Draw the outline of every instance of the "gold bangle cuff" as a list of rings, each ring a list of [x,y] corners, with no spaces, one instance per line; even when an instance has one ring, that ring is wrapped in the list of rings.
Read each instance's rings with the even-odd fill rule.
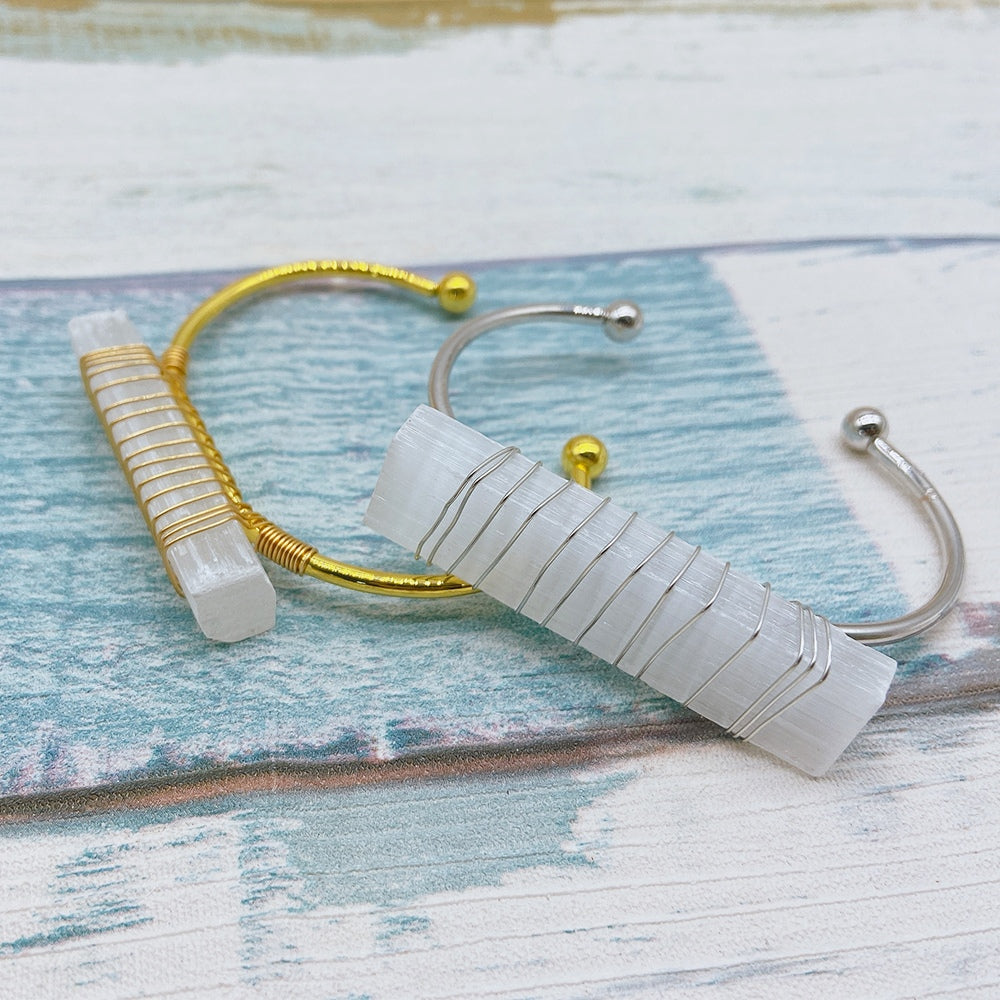
[[[463,273],[450,273],[438,282],[398,268],[354,260],[307,260],[265,269],[234,281],[205,300],[181,324],[160,360],[163,376],[218,477],[249,538],[259,554],[293,572],[366,593],[417,598],[450,597],[473,593],[472,586],[454,576],[409,574],[369,569],[322,556],[314,547],[292,535],[252,508],[243,495],[198,411],[186,392],[186,381],[190,347],[201,332],[225,311],[249,298],[293,282],[345,278],[392,285],[436,300],[449,313],[464,313],[475,301],[475,283]]]

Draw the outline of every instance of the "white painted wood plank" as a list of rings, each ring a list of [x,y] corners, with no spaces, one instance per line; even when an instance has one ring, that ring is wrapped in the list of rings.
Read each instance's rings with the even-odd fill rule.
[[[148,6],[149,52],[112,62],[88,62],[87,38],[112,38],[109,32],[81,33],[71,61],[0,60],[0,119],[6,127],[0,151],[1,277],[125,273],[249,266],[312,255],[343,254],[412,263],[502,258],[803,236],[1000,232],[995,178],[1000,175],[999,12],[992,8],[926,13],[867,11],[853,16],[632,12],[604,18],[566,17],[547,25],[502,25],[486,31],[417,31],[386,47],[384,31],[354,39],[353,49],[308,55],[231,51],[223,57],[196,59],[170,41],[171,32],[190,46],[190,15],[156,3]]]
[[[893,265],[886,257],[859,256],[846,248],[807,249],[786,254],[723,253],[713,257],[713,267],[729,288],[773,366],[800,421],[845,496],[890,563],[912,602],[924,600],[936,586],[938,571],[934,538],[911,503],[883,476],[841,445],[838,430],[842,416],[858,405],[877,405],[890,419],[890,439],[932,478],[954,511],[971,554],[963,599],[984,602],[997,599],[996,565],[1000,559],[1000,522],[995,516],[994,477],[988,469],[1000,445],[1000,295],[982,295],[983,289],[995,287],[1000,271],[1000,250],[971,244],[902,254]]]
[[[343,854],[315,854],[307,870],[295,864],[282,833],[324,807],[322,794],[163,822],[130,832],[127,817],[32,830],[30,851],[5,851],[0,866],[5,885],[0,925],[30,934],[40,920],[65,918],[66,886],[92,878],[88,892],[107,901],[140,899],[133,926],[59,941],[0,959],[0,985],[6,996],[65,995],[88,969],[98,996],[248,995],[345,996],[359,988],[375,998],[659,996],[786,997],[927,997],[1000,988],[1000,811],[996,711],[942,716],[930,734],[906,711],[881,716],[861,738],[863,753],[840,763],[830,780],[816,782],[787,769],[763,766],[734,744],[713,741],[578,771],[572,779],[583,788],[614,778],[619,784],[579,812],[561,849],[574,864],[519,867],[494,884],[442,891],[391,904],[303,905],[325,880],[340,880]],[[420,800],[441,814],[440,784],[387,785],[379,795],[396,802],[402,819]],[[511,855],[528,848],[534,816],[509,798],[521,834],[507,844]],[[465,784],[458,817],[494,792],[475,782]],[[401,834],[396,876],[406,880],[406,834]],[[463,853],[474,860],[480,845],[474,829]],[[503,780],[513,794],[529,779],[515,775]]]

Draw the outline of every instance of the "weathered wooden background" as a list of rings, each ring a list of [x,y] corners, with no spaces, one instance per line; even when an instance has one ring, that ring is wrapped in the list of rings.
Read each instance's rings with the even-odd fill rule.
[[[996,471],[1000,450],[1000,242],[968,236],[1000,236],[1000,12],[993,6],[900,10],[632,5],[170,4],[0,4],[0,382],[3,390],[0,685],[0,993],[5,996],[602,997],[988,997],[1000,993],[1000,777]],[[276,575],[286,632],[226,656],[196,648],[82,398],[61,330],[69,306],[127,300],[159,348],[185,310],[230,270],[313,255],[370,257],[404,264],[481,266],[484,307],[554,295],[643,294],[654,319],[631,362],[545,333],[525,361],[526,342],[491,345],[462,371],[468,419],[519,425],[541,450],[580,414],[627,427],[609,490],[701,531],[843,615],[918,601],[936,575],[932,541],[912,512],[834,440],[841,414],[861,402],[888,410],[895,440],[938,481],[965,529],[971,566],[961,608],[947,624],[901,653],[907,665],[886,706],[826,779],[806,779],[673,710],[635,699],[636,731],[622,736],[629,686],[479,603],[443,614],[431,682],[407,688],[404,662],[380,663],[382,622],[417,635],[421,616],[352,601]],[[348,552],[366,550],[356,519],[389,429],[409,410],[443,325],[418,309],[334,295],[246,313],[207,345],[198,383],[235,450],[247,439],[231,401],[249,365],[248,405],[271,414],[258,445],[239,454],[256,490]],[[677,441],[685,372],[701,365],[697,391],[719,408],[730,380],[752,370],[745,429],[716,439],[715,481],[696,460],[714,438]],[[298,403],[287,378],[330,386],[346,346],[345,382],[369,385],[355,400],[364,422]],[[322,476],[300,482],[303,454],[327,433],[353,470],[325,490]],[[358,716],[372,753],[321,740],[323,705]],[[361,322],[376,346],[370,358],[346,340],[297,352],[295,338]],[[339,646],[371,651],[349,685],[321,669]],[[397,323],[406,329],[384,412],[374,405]],[[784,447],[791,456],[789,505],[761,473]],[[271,374],[261,337],[294,362]],[[430,705],[452,712],[437,732],[425,726]],[[662,435],[652,455],[639,449],[638,429]],[[663,247],[744,245],[664,255]],[[615,722],[599,740],[592,723],[604,713]]]

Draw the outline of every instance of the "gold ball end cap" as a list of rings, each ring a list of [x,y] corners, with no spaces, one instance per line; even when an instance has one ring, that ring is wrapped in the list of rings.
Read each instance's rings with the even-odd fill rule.
[[[594,435],[582,434],[573,437],[565,445],[562,452],[562,466],[565,473],[572,477],[573,470],[585,469],[590,478],[596,478],[605,470],[608,459],[608,450],[602,441]]]
[[[456,314],[464,313],[473,305],[476,295],[476,286],[474,280],[466,274],[459,272],[454,272],[445,276],[438,285],[436,294],[441,307],[448,312]]]

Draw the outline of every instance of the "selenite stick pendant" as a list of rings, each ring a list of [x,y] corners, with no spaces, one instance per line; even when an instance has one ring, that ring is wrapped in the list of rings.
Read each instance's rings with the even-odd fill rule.
[[[882,704],[897,665],[891,658],[854,640],[803,605],[784,600],[712,556],[575,483],[567,481],[435,409],[421,405],[393,438],[365,518],[368,526],[662,692],[751,743],[812,775],[822,775]]]
[[[202,631],[209,638],[230,643],[271,629],[275,622],[276,594],[218,478],[161,374],[158,361],[122,310],[81,315],[69,321],[69,331],[86,389],[155,540],[173,585],[187,600]]]

